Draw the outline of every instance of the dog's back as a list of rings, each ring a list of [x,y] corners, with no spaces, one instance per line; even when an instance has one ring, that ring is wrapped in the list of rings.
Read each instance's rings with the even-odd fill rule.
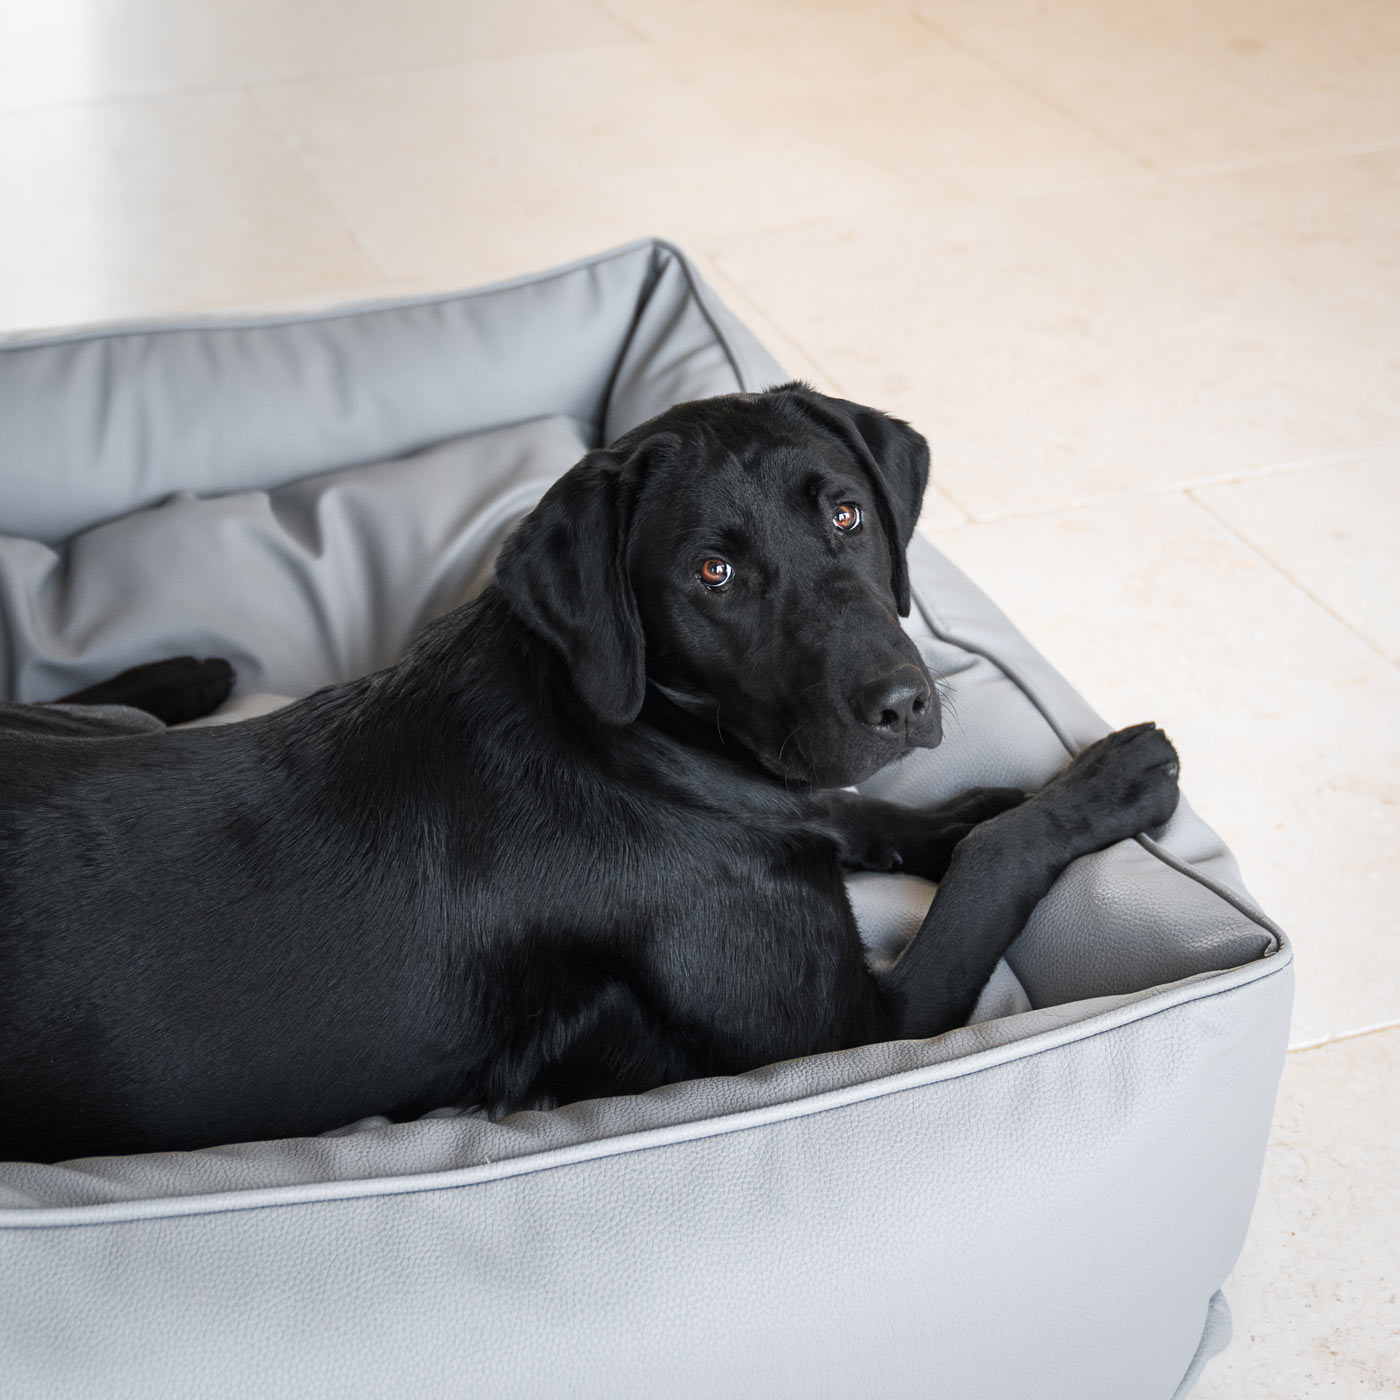
[[[413,961],[403,956],[402,928],[420,921],[411,815],[382,812],[372,825],[341,794],[337,754],[363,763],[365,748],[336,740],[338,710],[361,724],[362,684],[315,697],[267,720],[216,728],[96,738],[45,735],[0,716],[0,1067],[0,1155],[49,1156],[266,1136],[326,1127],[399,1101],[431,1079],[414,1047],[433,1039],[435,941],[423,938]]]
[[[802,800],[749,779],[724,790],[724,764],[705,759],[688,775],[687,752],[643,724],[600,738],[546,647],[528,636],[496,589],[432,626],[396,667],[239,725],[104,738],[38,735],[17,706],[0,735],[0,1031],[0,1155],[48,1158],[307,1134],[378,1112],[405,1116],[459,1101],[504,1111],[749,1064],[725,1045],[771,1040],[771,1059],[809,1042],[838,1006],[783,999],[756,1024],[751,1003],[714,1007],[716,960],[747,984],[797,985],[831,960],[820,944],[783,937],[779,912],[811,895],[811,870],[781,888],[768,873],[773,850],[755,853],[766,815],[735,806],[757,792],[797,863],[830,868],[831,888],[808,922],[845,917],[836,869],[785,832]],[[714,878],[726,866],[737,875],[728,894]]]

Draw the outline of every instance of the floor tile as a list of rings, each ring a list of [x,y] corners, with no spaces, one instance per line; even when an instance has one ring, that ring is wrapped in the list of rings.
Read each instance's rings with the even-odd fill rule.
[[[932,438],[936,474],[921,527],[965,566],[1115,723],[1157,717],[1179,741],[1192,800],[1237,849],[1248,883],[1299,946],[1295,1044],[1400,1019],[1400,948],[1393,923],[1400,732],[1400,575],[1392,542],[1400,529],[1400,258],[1400,6],[1380,0],[673,0],[46,0],[0,6],[0,329],[226,307],[277,307],[460,287],[545,266],[649,232],[676,239],[791,373],[906,415]],[[1399,1029],[1290,1054],[1259,1205],[1245,1252],[1228,1286],[1237,1338],[1193,1392],[1201,1400],[1400,1395]]]
[[[246,94],[213,96],[0,113],[0,185],[9,197],[0,211],[0,263],[12,274],[0,279],[0,329],[22,329],[321,295],[365,295],[381,283],[338,217],[272,132]]]
[[[1039,192],[1137,176],[1141,165],[981,61],[912,18],[900,0],[875,0],[859,7],[839,0],[718,0],[704,5],[648,0],[607,0],[632,30],[653,40],[676,41],[719,54],[722,63],[748,65],[756,79],[751,94],[764,85],[790,85],[798,100],[779,113],[779,119],[862,151],[871,162],[892,159],[909,174],[914,194],[929,180],[940,190],[976,197],[1022,198]]]
[[[1074,188],[1136,174],[1132,163],[906,17],[873,27],[849,15],[803,26],[798,42],[784,29],[700,42],[672,41],[506,60],[417,73],[264,86],[258,99],[363,239],[386,276],[434,275],[448,281],[504,275],[654,232],[692,246],[709,237],[846,218],[891,223],[927,190],[997,192]]]
[[[1042,0],[919,0],[917,10],[936,31],[955,40],[1119,146],[1163,169],[1180,172],[1232,163],[1304,159],[1400,141],[1400,8],[1381,0],[1332,0],[1327,5],[1298,0]]]
[[[936,532],[934,542],[977,581],[1115,726],[1154,718],[1172,735],[1182,756],[1183,783],[1195,806],[1233,847],[1250,890],[1297,944],[1298,986],[1292,1035],[1295,1044],[1400,1019],[1400,945],[1394,925],[1394,882],[1400,862],[1400,673],[1199,506],[1179,493]]]
[[[742,36],[754,30],[774,29],[780,26],[796,29],[829,20],[857,16],[866,27],[907,19],[911,8],[907,0],[816,0],[708,0],[703,6],[691,0],[601,0],[611,14],[619,18],[638,36],[649,41],[682,40],[708,42],[728,35],[743,43]]]
[[[1361,461],[1321,465],[1195,491],[1198,500],[1395,663],[1400,663],[1400,466],[1400,451]]]
[[[1225,1289],[1234,1317],[1234,1339],[1229,1349],[1210,1363],[1191,1400],[1348,1400],[1352,1397],[1400,1395],[1400,1196],[1395,1167],[1400,1160],[1400,1030],[1391,1030],[1288,1056],[1259,1199],[1243,1255]]]
[[[779,329],[753,301],[703,251],[691,250],[691,254],[703,274],[729,307],[759,338],[791,378],[801,379],[825,393],[844,398],[850,397],[845,388]],[[967,523],[969,517],[934,482],[930,482],[926,491],[919,525],[926,530],[947,529]]]
[[[591,0],[514,0],[509,4],[464,3],[460,0],[213,0],[185,4],[153,0],[46,0],[0,5],[0,106],[33,106],[239,87],[247,83],[337,73],[412,69],[510,55],[635,41],[627,28]]]
[[[1400,153],[1188,181],[1146,181],[1009,205],[928,199],[925,214],[896,225],[852,219],[716,244],[713,251],[725,274],[854,396],[910,417],[933,440],[939,484],[975,519],[1244,472],[1264,465],[1400,444],[1400,357],[1395,354],[1396,307],[1400,301]]]

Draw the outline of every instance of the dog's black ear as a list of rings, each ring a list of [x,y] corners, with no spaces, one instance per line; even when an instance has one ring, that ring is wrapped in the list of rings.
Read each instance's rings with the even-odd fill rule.
[[[832,400],[849,415],[867,448],[889,494],[898,540],[907,547],[917,525],[929,477],[930,451],[926,438],[906,422],[881,411],[843,400]]]
[[[565,661],[575,690],[591,712],[606,723],[620,725],[636,719],[645,691],[645,639],[626,560],[631,503],[635,487],[635,454],[623,459],[610,449],[591,452],[553,485],[504,545],[495,567],[496,581],[519,619],[553,646]]]
[[[870,473],[882,525],[892,545],[892,586],[900,616],[907,616],[911,607],[905,552],[919,518],[929,474],[930,454],[926,438],[907,423],[881,411],[821,393],[797,381],[778,390],[795,396],[809,413],[844,441]]]

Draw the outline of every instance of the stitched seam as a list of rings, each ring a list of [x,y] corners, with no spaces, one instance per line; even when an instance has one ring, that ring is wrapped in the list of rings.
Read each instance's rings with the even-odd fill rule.
[[[940,640],[982,657],[993,665],[1016,686],[1040,715],[1069,756],[1076,752],[1050,706],[1014,664],[1009,663],[978,644],[962,639],[946,623],[942,622],[916,591],[911,590],[913,600],[930,631]],[[1149,837],[1139,834],[1134,838],[1141,847],[1169,868],[1199,884],[1269,934],[1275,940],[1276,948],[1287,948],[1288,941],[1281,928],[1260,910],[1253,908],[1237,895],[1165,849]]]
[[[764,1128],[958,1080],[1074,1046],[1200,1002],[1234,994],[1285,973],[1292,965],[1291,949],[1285,947],[1284,956],[1261,960],[1206,977],[1195,994],[1168,993],[1166,1004],[1153,1005],[1154,997],[1130,1005],[1149,1009],[1127,1016],[1125,1007],[965,1057],[763,1107],[544,1150],[502,1160],[404,1177],[369,1178],[257,1188],[236,1188],[216,1194],[229,1199],[218,1205],[181,1207],[202,1197],[184,1196],[71,1206],[0,1208],[0,1229],[70,1229],[214,1215],[457,1190],[643,1151],[657,1150]],[[33,1218],[57,1212],[99,1212],[118,1207],[160,1206],[133,1215],[56,1221]],[[318,1194],[287,1200],[238,1201],[237,1197],[272,1192],[294,1193],[320,1190]],[[486,1166],[497,1170],[468,1181],[435,1181],[427,1178],[481,1171]],[[540,1160],[561,1153],[578,1153],[569,1161]],[[1110,1018],[1112,1023],[1084,1031],[1094,1020]],[[660,1134],[675,1134],[666,1141],[646,1141]],[[1215,986],[1217,980],[1231,978],[1229,986]],[[758,1122],[735,1121],[765,1114]],[[840,1102],[818,1102],[839,1096]]]
[[[655,246],[666,250],[677,259],[681,267],[692,297],[709,327],[712,334],[726,355],[740,390],[749,391],[751,386],[741,367],[741,362],[728,337],[719,327],[700,289],[697,273],[687,256],[674,244],[659,239],[653,241]]]
[[[310,322],[325,323],[381,313],[462,302],[518,288],[550,282],[659,246],[670,247],[655,239],[642,239],[557,268],[528,274],[474,288],[414,297],[362,302],[352,305],[327,308],[205,320],[197,316],[171,321],[79,328],[33,339],[0,342],[0,354],[10,354],[65,344],[195,332],[219,334],[288,327]]]

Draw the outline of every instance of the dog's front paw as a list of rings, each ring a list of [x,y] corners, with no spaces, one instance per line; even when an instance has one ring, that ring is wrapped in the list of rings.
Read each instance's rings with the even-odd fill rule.
[[[1102,738],[1075,757],[1068,769],[1050,784],[1042,794],[1093,843],[1087,849],[1097,849],[1166,823],[1178,804],[1179,757],[1166,735],[1151,722],[1122,729]]]

